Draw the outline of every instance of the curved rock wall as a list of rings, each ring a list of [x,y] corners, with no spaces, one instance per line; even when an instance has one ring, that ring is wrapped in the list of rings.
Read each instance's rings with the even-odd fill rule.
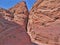
[[[60,0],[37,0],[37,2],[35,3],[30,11],[31,12],[29,12],[25,2],[24,1],[17,4],[8,10],[1,8],[0,9],[0,45],[38,45],[36,44],[41,45],[60,45]]]
[[[42,44],[40,43],[44,43],[42,45],[46,44],[47,45],[60,45],[60,0],[37,0],[37,1],[32,8],[30,12],[28,24],[27,28],[28,30],[28,32],[30,36],[32,41],[40,45]]]

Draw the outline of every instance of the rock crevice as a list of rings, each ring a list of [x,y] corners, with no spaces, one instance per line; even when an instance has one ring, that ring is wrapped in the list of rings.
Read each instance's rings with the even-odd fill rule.
[[[25,1],[24,3],[24,1],[17,4],[8,10],[1,8],[0,9],[0,45],[10,45],[8,44],[13,45],[38,45],[36,44],[41,45],[60,45],[60,0],[37,0],[37,2],[35,3],[29,13],[27,6]],[[32,43],[33,42],[35,43]]]

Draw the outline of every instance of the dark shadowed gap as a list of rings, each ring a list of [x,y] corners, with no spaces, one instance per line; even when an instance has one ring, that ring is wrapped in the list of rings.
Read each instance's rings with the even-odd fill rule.
[[[36,45],[37,45],[39,44],[33,43],[31,44]]]

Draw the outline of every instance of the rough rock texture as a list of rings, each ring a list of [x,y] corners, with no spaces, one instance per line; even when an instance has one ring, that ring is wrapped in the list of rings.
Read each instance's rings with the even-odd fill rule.
[[[30,38],[23,27],[20,25],[14,22],[13,22],[6,20],[0,15],[1,19],[0,17],[0,45],[32,45]]]
[[[8,11],[8,10],[3,9],[2,8],[0,9],[0,45],[33,45],[28,34],[27,35],[26,28],[25,28],[26,27],[26,21],[27,21],[28,12],[27,12],[28,10],[27,10],[27,7],[24,7],[27,6],[25,5],[25,2],[22,2],[16,5],[17,6],[10,9],[11,12]],[[15,10],[15,13],[12,12],[13,11]],[[19,11],[21,12],[19,13]],[[22,10],[23,9],[23,10]],[[21,10],[21,11],[20,10]],[[17,22],[18,22],[18,23]]]
[[[19,3],[10,9],[9,10],[11,13],[12,11],[14,15],[14,19],[13,20],[17,23],[23,26],[25,26],[26,29],[27,22],[28,18],[27,20],[28,16],[28,9],[25,2],[24,1],[20,3]]]
[[[42,45],[46,45],[44,44],[48,45],[60,45],[60,0],[37,0],[37,1],[32,8],[30,12],[28,24],[27,28],[28,30],[28,32],[30,36],[32,41],[40,45],[40,44]],[[44,43],[42,44],[40,43]]]
[[[29,13],[25,2],[24,1],[19,3],[13,7],[8,10],[1,8],[0,9],[0,45],[38,45],[36,44],[41,45],[60,45],[60,0],[37,0],[37,1],[34,5],[30,11]],[[30,38],[31,36],[31,40]],[[35,43],[32,43],[33,42]]]
[[[13,17],[14,19],[13,13],[5,9],[1,8],[0,9],[0,15],[1,15],[7,20],[12,21]]]

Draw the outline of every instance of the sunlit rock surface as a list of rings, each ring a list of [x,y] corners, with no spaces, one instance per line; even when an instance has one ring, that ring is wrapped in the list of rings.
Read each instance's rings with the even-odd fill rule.
[[[25,6],[27,6],[25,5],[25,2],[22,2],[16,5],[17,7],[15,7],[11,9],[8,11],[8,10],[3,9],[2,8],[0,9],[0,45],[33,45],[28,34],[27,34],[27,32],[26,32],[26,26],[27,24],[26,23],[27,22],[27,15],[28,15],[28,11],[27,8]],[[12,11],[14,11],[14,10],[12,10],[12,9],[15,9],[16,12],[14,13]],[[19,5],[20,7],[18,7]],[[10,10],[12,10],[11,12]],[[21,12],[19,13],[19,11]],[[16,9],[15,8],[16,8]],[[21,11],[20,10],[21,10]],[[10,12],[9,11],[10,11]],[[13,17],[12,16],[13,16]],[[18,22],[18,23],[17,23]]]
[[[38,45],[36,44],[41,45],[60,45],[60,0],[37,0],[37,2],[35,3],[29,13],[27,6],[25,1],[24,3],[24,1],[17,4],[11,8],[7,10],[2,8],[0,8],[0,45]]]
[[[60,0],[37,0],[37,1],[34,5],[30,11],[28,23],[27,30],[28,28],[28,32],[30,36],[32,41],[40,45],[56,45],[60,45]],[[42,43],[43,44],[41,44],[41,43]]]
[[[27,23],[28,18],[27,20],[28,16],[28,9],[25,2],[24,1],[17,4],[13,7],[8,10],[11,12],[13,12],[14,16],[14,19],[13,20],[17,23],[21,25],[26,27]]]
[[[1,15],[7,20],[12,21],[13,17],[14,19],[13,13],[5,9],[1,8],[0,9],[0,15]]]

